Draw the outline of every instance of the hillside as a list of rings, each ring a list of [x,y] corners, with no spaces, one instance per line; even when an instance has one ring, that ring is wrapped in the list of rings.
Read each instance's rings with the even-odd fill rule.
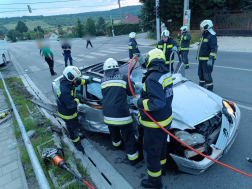
[[[76,23],[78,18],[80,18],[83,23],[88,17],[92,17],[95,21],[96,20],[101,16],[107,21],[111,20],[110,19],[110,15],[112,15],[113,19],[116,20],[120,20],[120,16],[119,9],[113,9],[109,11],[103,11],[89,12],[74,14],[69,14],[50,16],[28,16],[18,17],[4,18],[0,18],[0,21],[1,25],[8,29],[14,29],[16,25],[19,20],[21,20],[26,23],[29,28],[33,30],[34,27],[38,25],[42,26],[42,28],[46,28],[57,27],[59,23],[62,26],[72,26]],[[140,12],[142,5],[137,5],[139,6],[135,6],[121,7],[123,19],[124,18],[126,13],[133,14],[131,15],[137,16],[141,13]]]

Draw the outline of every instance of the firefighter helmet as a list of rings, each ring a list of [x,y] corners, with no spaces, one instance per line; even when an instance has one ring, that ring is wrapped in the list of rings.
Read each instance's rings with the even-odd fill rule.
[[[187,32],[188,31],[188,27],[187,26],[183,26],[179,29],[183,32]]]
[[[170,36],[170,32],[168,30],[164,30],[161,35],[161,37],[169,37]]]
[[[204,31],[211,29],[213,26],[213,22],[210,20],[205,20],[200,23],[200,28],[203,28]]]
[[[82,74],[80,70],[75,66],[69,66],[65,68],[63,72],[64,77],[68,80],[72,82],[73,81],[77,78],[79,78]]]
[[[106,70],[115,69],[119,69],[118,62],[112,58],[108,58],[105,62],[103,66],[103,70],[105,71]]]
[[[156,64],[165,64],[166,60],[165,55],[162,50],[156,48],[148,52],[146,56],[145,61],[146,68],[148,68],[150,65],[155,63]]]
[[[135,32],[131,32],[129,35],[129,38],[135,38],[136,37],[136,33]]]

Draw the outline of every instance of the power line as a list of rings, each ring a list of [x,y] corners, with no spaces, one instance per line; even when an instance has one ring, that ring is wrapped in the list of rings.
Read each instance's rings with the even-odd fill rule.
[[[80,0],[67,0],[65,1],[59,1],[45,2],[40,2],[26,3],[14,3],[4,4],[0,4],[1,5],[12,5],[23,4],[27,5],[32,4],[43,4],[54,3],[63,2],[78,1],[82,1]]]

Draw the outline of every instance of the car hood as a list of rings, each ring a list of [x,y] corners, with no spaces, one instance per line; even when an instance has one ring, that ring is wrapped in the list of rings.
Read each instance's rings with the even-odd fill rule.
[[[174,86],[173,91],[174,95],[172,104],[173,114],[173,119],[172,128],[177,128],[182,130],[187,129],[194,129],[194,126],[204,121],[212,116],[216,113],[220,111],[222,106],[222,98],[192,82],[187,80],[186,82]]]

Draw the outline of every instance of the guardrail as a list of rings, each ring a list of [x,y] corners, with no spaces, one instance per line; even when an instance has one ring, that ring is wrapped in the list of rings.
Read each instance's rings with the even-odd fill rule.
[[[40,189],[50,189],[50,188],[49,184],[45,175],[38,159],[31,142],[26,132],[26,130],[20,117],[13,101],[8,90],[1,72],[0,71],[0,76],[2,80],[5,90],[7,94],[12,107],[18,124],[21,132],[22,133],[22,137],[24,142],[30,159],[36,176]]]

